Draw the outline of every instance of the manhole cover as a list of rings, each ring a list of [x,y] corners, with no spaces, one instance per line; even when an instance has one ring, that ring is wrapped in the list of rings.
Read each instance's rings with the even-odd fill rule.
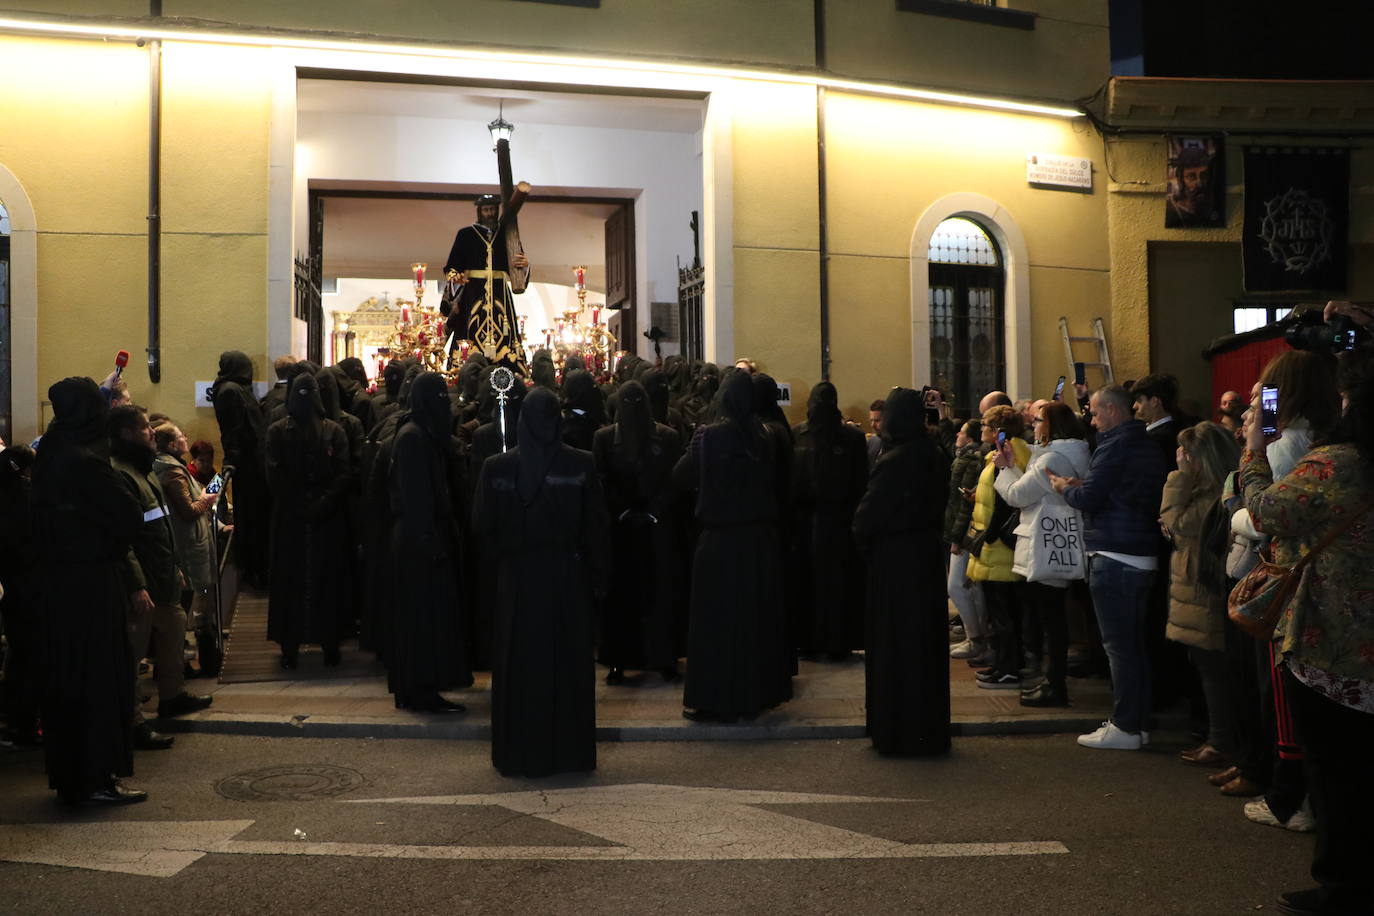
[[[216,791],[227,799],[241,801],[306,801],[332,798],[348,792],[364,784],[365,780],[361,774],[351,769],[330,765],[282,765],[256,769],[226,777],[217,782]]]

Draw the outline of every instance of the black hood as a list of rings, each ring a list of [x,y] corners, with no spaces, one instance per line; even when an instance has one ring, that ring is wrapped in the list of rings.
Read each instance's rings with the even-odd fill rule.
[[[461,397],[466,404],[479,399],[479,384],[481,380],[482,372],[489,364],[487,359],[481,353],[472,353],[461,366],[458,373],[458,386]]]
[[[325,416],[324,406],[320,395],[319,382],[313,374],[302,371],[293,378],[288,388],[286,407],[288,416],[299,424],[313,425]]]
[[[655,367],[647,370],[638,379],[648,396],[653,418],[656,422],[667,423],[668,413],[671,394],[666,373],[660,368]]]
[[[650,397],[644,386],[638,380],[632,380],[621,387],[618,396],[619,401],[616,423],[616,442],[624,448],[626,456],[632,463],[637,463],[646,450],[655,425]]]
[[[753,377],[743,371],[732,368],[724,376],[719,392],[719,408],[717,412],[720,418],[732,421],[744,428],[751,426],[756,419]]]
[[[531,375],[535,385],[544,387],[552,391],[558,391],[557,373],[551,353],[547,349],[541,348],[534,355],[531,362]]]
[[[577,370],[586,370],[586,364],[584,359],[581,355],[573,353],[565,357],[563,370],[565,380],[570,372]]]
[[[332,366],[315,373],[325,417],[336,421],[340,419],[342,411],[341,402],[341,386],[338,375]]]
[[[410,419],[422,428],[433,438],[440,441],[447,441],[451,435],[452,423],[451,404],[446,380],[440,373],[426,371],[417,377],[411,386],[409,413]]]
[[[417,363],[412,363],[407,366],[404,378],[400,388],[398,401],[402,408],[407,408],[409,405],[409,399],[411,390],[415,381],[423,371],[421,366]]]
[[[241,351],[231,350],[222,352],[219,361],[219,372],[215,381],[217,385],[224,381],[232,381],[247,387],[252,385],[253,371],[253,365],[249,356]]]
[[[778,402],[779,387],[773,378],[765,373],[759,373],[752,376],[752,383],[754,395],[754,406],[755,412],[762,421],[773,423],[777,423],[790,432],[790,428],[786,416]]]
[[[923,402],[921,393],[912,389],[898,387],[889,392],[882,415],[882,428],[881,437],[887,444],[896,445],[926,437]]]
[[[843,422],[842,414],[838,405],[838,397],[836,387],[828,381],[821,381],[813,387],[808,398],[807,411],[808,429],[814,433],[837,429]]]
[[[405,379],[406,367],[398,360],[392,360],[384,367],[382,375],[383,379],[384,393],[387,401],[393,403],[399,403],[400,391]]]
[[[109,410],[107,402],[94,381],[84,377],[69,377],[51,385],[47,394],[53,410],[53,418],[44,437],[57,433],[59,437],[72,444],[85,445],[98,441],[106,435],[106,426]]]
[[[565,373],[562,394],[564,408],[581,410],[598,427],[605,425],[607,420],[602,393],[591,374],[584,369],[577,369]]]
[[[369,387],[369,382],[364,365],[359,357],[348,357],[337,362],[337,367],[344,376],[365,391]],[[346,395],[349,389],[345,386]]]
[[[518,421],[518,490],[522,501],[526,506],[532,503],[540,488],[560,444],[561,434],[561,412],[557,396],[553,392],[541,387],[534,387],[523,400]]]

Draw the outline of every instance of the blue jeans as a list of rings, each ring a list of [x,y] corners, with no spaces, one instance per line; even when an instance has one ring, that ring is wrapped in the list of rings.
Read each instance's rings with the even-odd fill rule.
[[[1088,579],[1095,612],[1110,667],[1114,699],[1111,721],[1121,730],[1134,734],[1142,730],[1150,711],[1151,689],[1151,673],[1146,648],[1145,628],[1148,599],[1155,571],[1139,569],[1099,554],[1089,557]]]

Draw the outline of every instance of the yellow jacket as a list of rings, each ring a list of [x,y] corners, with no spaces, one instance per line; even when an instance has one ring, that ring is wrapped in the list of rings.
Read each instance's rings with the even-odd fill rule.
[[[979,556],[970,556],[967,575],[973,581],[1015,582],[1023,581],[1023,577],[1013,572],[1014,551],[993,534],[985,541]],[[995,449],[986,456],[985,464],[977,484],[969,536],[973,537],[987,528],[993,517],[996,493],[995,482],[998,470],[993,463],[997,453]],[[1019,437],[1013,437],[1008,440],[1011,444],[1015,465],[1023,472],[1027,466],[1031,456],[1029,446]]]

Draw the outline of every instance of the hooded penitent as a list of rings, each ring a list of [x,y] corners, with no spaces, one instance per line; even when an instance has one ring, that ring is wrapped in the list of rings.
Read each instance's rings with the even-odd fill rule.
[[[249,388],[252,384],[253,366],[251,359],[243,351],[231,350],[222,352],[219,362],[219,371],[212,392],[223,382],[232,381]]]
[[[527,506],[531,504],[539,491],[550,464],[561,445],[561,413],[557,396],[553,392],[541,387],[535,387],[525,398],[520,410],[518,442],[518,489],[521,500]]]
[[[409,417],[429,435],[440,442],[447,441],[451,435],[451,406],[447,384],[443,376],[435,372],[425,372],[417,377],[410,390]]]
[[[325,417],[333,420],[338,421],[342,412],[341,399],[341,387],[336,370],[332,367],[327,367],[315,373]]]
[[[458,385],[462,401],[467,404],[479,400],[479,385],[483,371],[489,364],[486,358],[481,354],[473,353],[460,367],[458,375]]]
[[[779,389],[774,379],[765,373],[759,373],[752,376],[752,381],[754,396],[754,409],[761,420],[770,423],[777,423],[790,434],[790,426],[778,402]]]
[[[896,388],[887,397],[882,417],[882,429],[881,436],[886,444],[894,446],[920,438],[924,438],[926,434],[923,413],[923,403],[920,392],[905,388]]]
[[[551,353],[546,349],[541,348],[535,353],[531,363],[531,372],[533,381],[535,385],[544,387],[552,391],[558,391],[557,376],[553,359]]]
[[[607,422],[602,395],[591,374],[584,369],[577,369],[565,374],[563,385],[563,404],[566,409],[582,411],[598,428]]]
[[[655,367],[647,370],[638,378],[648,396],[654,420],[661,423],[667,423],[670,398],[671,394],[666,373],[661,369]]]
[[[506,392],[505,413],[506,444],[508,448],[516,446],[519,416],[528,390],[522,378],[517,374],[510,390]],[[479,417],[482,423],[493,423],[500,424],[499,403],[495,390],[491,387],[491,376],[496,367],[490,366],[482,371],[479,386]]]
[[[399,403],[401,387],[404,382],[406,371],[405,365],[398,360],[392,360],[385,367],[382,374],[385,397],[388,403]]]
[[[348,378],[355,383],[363,390],[368,389],[369,383],[363,363],[358,357],[347,357],[336,364],[338,369]]]
[[[54,415],[45,434],[42,447],[46,448],[58,439],[77,445],[86,445],[98,441],[105,435],[108,412],[108,406],[97,385],[91,379],[82,377],[70,377],[53,384],[48,391],[48,396]]]
[[[639,381],[629,381],[621,388],[619,394],[619,407],[616,423],[616,444],[622,447],[627,458],[631,464],[638,465],[648,448],[650,437],[654,430],[654,420],[648,393]]]
[[[822,440],[828,441],[833,438],[843,423],[842,414],[838,405],[838,397],[836,387],[828,381],[821,381],[813,387],[808,398],[807,413],[808,431]]]
[[[291,381],[287,397],[286,406],[287,414],[297,427],[318,435],[325,412],[319,389],[319,383],[315,376],[307,372],[301,372]]]

